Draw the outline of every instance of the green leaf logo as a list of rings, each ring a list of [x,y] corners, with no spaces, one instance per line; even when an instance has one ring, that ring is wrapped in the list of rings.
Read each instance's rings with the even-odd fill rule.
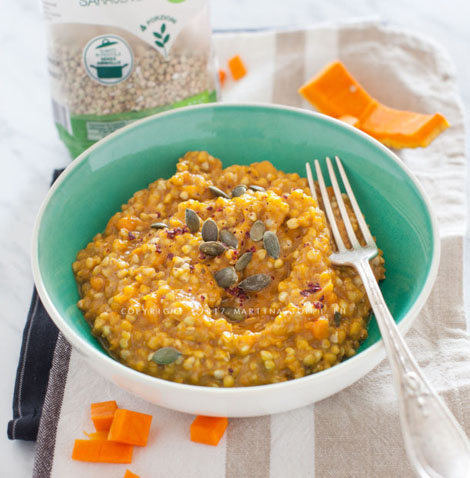
[[[167,52],[165,46],[169,41],[170,39],[170,35],[168,32],[165,36],[166,28],[166,24],[162,23],[160,28],[160,32],[153,32],[154,37],[158,39],[154,42],[158,47],[162,48],[164,53],[165,57],[167,56]]]
[[[160,31],[158,32],[153,32],[154,37],[158,40],[155,40],[155,44],[163,50],[162,52],[165,58],[165,60],[168,56],[168,53],[165,47],[165,45],[169,42],[170,38],[170,34],[166,32],[166,23],[162,23],[160,27]]]

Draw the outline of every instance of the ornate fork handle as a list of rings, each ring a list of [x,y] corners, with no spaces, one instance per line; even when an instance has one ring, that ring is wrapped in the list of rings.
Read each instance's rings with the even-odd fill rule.
[[[361,277],[381,332],[391,367],[394,384],[398,398],[401,424],[408,457],[422,477],[439,478],[470,478],[470,443],[450,411],[425,378],[398,330],[383,297],[368,261],[364,259],[354,265]]]

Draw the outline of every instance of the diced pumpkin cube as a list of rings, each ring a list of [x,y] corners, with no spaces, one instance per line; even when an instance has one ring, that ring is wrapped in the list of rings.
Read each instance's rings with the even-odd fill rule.
[[[124,228],[130,231],[133,231],[141,221],[138,217],[134,216],[122,216],[117,222],[117,227],[120,229]]]
[[[140,478],[140,476],[132,472],[128,469],[127,469],[125,473],[124,478]]]
[[[214,417],[202,416],[198,415],[191,425],[190,430],[190,436],[192,441],[204,444],[215,446],[217,445],[224,434],[228,424],[228,419],[225,417]]]
[[[239,80],[242,78],[246,75],[247,71],[244,64],[239,55],[237,55],[233,57],[228,61],[228,65],[231,73],[234,80]]]
[[[322,340],[328,338],[329,334],[329,324],[328,320],[324,319],[319,319],[311,323],[311,326],[312,332],[316,340]]]
[[[119,463],[128,464],[132,462],[133,446],[104,440],[75,440],[74,447],[72,454],[72,459],[80,461],[90,462],[111,463]]]
[[[117,409],[114,415],[114,418],[109,431],[108,440],[138,446],[146,446],[150,430],[152,420],[152,416],[150,415],[124,409]]]
[[[94,424],[96,431],[108,431],[110,427],[113,420],[114,414],[118,407],[116,401],[112,400],[113,401],[109,401],[94,403],[91,404],[91,418]]]
[[[222,88],[224,86],[226,79],[227,75],[225,71],[226,70],[221,69],[220,68],[218,73],[219,75],[219,82]]]

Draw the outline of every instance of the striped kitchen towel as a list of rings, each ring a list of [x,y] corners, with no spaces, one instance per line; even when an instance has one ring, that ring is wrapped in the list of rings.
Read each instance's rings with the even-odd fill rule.
[[[223,101],[273,102],[310,108],[296,93],[297,88],[328,62],[339,58],[374,97],[393,107],[429,113],[440,110],[453,126],[425,149],[399,151],[401,158],[416,174],[429,194],[438,216],[442,241],[442,258],[438,277],[431,296],[407,337],[407,342],[430,380],[447,402],[460,423],[470,432],[470,365],[468,354],[470,339],[465,329],[462,283],[463,237],[465,226],[465,135],[462,107],[458,97],[454,71],[445,54],[434,44],[413,34],[374,23],[356,23],[277,32],[255,32],[218,35],[215,40],[216,52],[222,67],[233,54],[239,54],[247,65],[248,75],[239,82],[227,81],[223,91]],[[148,447],[135,449],[132,470],[145,478],[172,476],[179,478],[329,478],[414,477],[405,455],[388,363],[384,362],[365,377],[345,390],[314,405],[277,415],[245,419],[231,419],[227,432],[217,447],[200,445],[189,441],[189,427],[194,417],[149,404],[127,393],[99,375],[59,335],[39,432],[34,478],[115,478],[124,476],[125,465],[91,464],[71,461],[73,440],[92,427],[88,413],[89,402],[115,399],[121,407],[142,411],[155,416]]]

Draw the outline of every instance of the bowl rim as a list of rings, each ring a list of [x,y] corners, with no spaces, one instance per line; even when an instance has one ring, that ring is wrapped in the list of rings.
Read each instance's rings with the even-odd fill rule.
[[[108,366],[108,370],[118,375],[127,374],[135,381],[149,386],[162,387],[175,392],[189,392],[207,395],[244,396],[256,395],[260,392],[274,392],[288,388],[311,387],[318,381],[327,381],[337,374],[345,374],[361,366],[361,362],[368,365],[363,367],[364,372],[358,376],[363,376],[378,365],[385,355],[384,343],[382,338],[364,350],[343,362],[323,371],[283,382],[245,387],[219,388],[173,382],[139,372],[100,352],[85,339],[76,333],[67,323],[55,307],[45,287],[39,266],[38,241],[42,218],[51,199],[69,174],[85,160],[91,152],[120,135],[158,117],[177,115],[189,110],[205,109],[246,108],[281,110],[307,116],[311,116],[349,130],[381,150],[404,171],[420,195],[430,219],[433,244],[431,263],[424,285],[416,300],[408,312],[397,325],[402,335],[406,334],[418,314],[428,299],[437,275],[440,259],[441,246],[437,219],[426,191],[406,164],[392,151],[377,140],[358,129],[342,121],[318,112],[290,106],[257,102],[232,102],[228,103],[208,103],[183,107],[145,117],[119,129],[89,147],[70,163],[48,191],[41,204],[33,227],[31,261],[34,281],[43,305],[55,324],[71,344],[87,358],[95,358]]]

